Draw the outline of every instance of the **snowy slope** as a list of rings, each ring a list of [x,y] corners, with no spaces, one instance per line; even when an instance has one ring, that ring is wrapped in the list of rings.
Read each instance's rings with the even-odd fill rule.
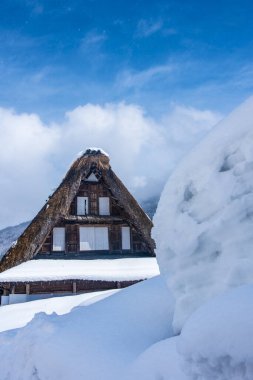
[[[195,312],[191,316],[185,324],[180,335],[173,336],[172,322],[174,303],[164,279],[160,276],[114,293],[104,292],[95,295],[91,294],[31,302],[23,304],[0,307],[0,322],[1,330],[8,330],[0,334],[1,380],[53,380],[60,379],[65,380],[86,378],[90,380],[163,380],[253,380],[253,285],[244,286],[228,292],[206,303]],[[50,315],[43,313],[36,314],[32,321],[22,328],[17,329],[29,322],[34,314],[42,310],[48,313],[57,312]],[[17,328],[13,331],[7,331],[11,328]],[[73,309],[75,305],[81,305]]]
[[[30,222],[25,222],[16,226],[10,227],[8,227],[2,230],[0,230],[0,259],[9,248],[12,244],[12,243],[16,241],[18,237],[19,237]]]
[[[173,302],[166,285],[160,276],[125,289],[87,307],[78,307],[68,314],[59,316],[55,314],[49,316],[43,313],[37,314],[33,320],[24,328],[0,334],[1,380],[32,380],[36,379],[45,380],[67,379],[110,380],[123,379],[123,375],[136,359],[140,355],[152,345],[163,339],[169,338],[172,334],[171,326],[173,307]]]
[[[34,318],[35,314],[42,312],[49,314],[56,313],[60,315],[69,313],[74,307],[81,306],[87,306],[99,301],[104,298],[105,298],[116,292],[121,291],[117,289],[118,290],[112,290],[96,292],[87,293],[78,295],[74,295],[62,297],[56,297],[48,299],[38,300],[17,304],[7,305],[3,307],[0,307],[0,332],[14,329],[19,328],[24,326]]]
[[[191,380],[199,379],[208,380],[253,380],[253,285],[246,285],[229,291],[208,302],[199,308],[189,319],[184,326],[177,342],[178,352],[181,358],[181,362],[187,374],[187,378]]]
[[[158,260],[161,272],[167,274],[168,284],[176,299],[176,307],[174,319],[174,326],[176,331],[180,331],[185,321],[195,309],[208,299],[230,288],[253,282],[253,121],[253,97],[251,97],[217,126],[186,158],[178,167],[168,181],[162,194],[154,220],[153,236],[156,240]]]

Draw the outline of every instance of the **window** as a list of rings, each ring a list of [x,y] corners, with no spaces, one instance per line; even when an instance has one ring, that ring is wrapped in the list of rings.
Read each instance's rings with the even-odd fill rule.
[[[129,250],[131,249],[130,236],[130,227],[123,227],[121,228],[122,234],[122,250]]]
[[[98,182],[98,180],[95,174],[93,173],[91,173],[89,177],[85,179],[85,181],[90,182]]]
[[[65,251],[65,228],[63,227],[57,227],[53,229],[53,251]]]
[[[110,206],[109,197],[99,197],[99,215],[110,215]]]
[[[87,215],[88,213],[88,197],[77,197],[77,215]]]
[[[93,250],[109,250],[108,228],[106,227],[80,227],[80,251]]]

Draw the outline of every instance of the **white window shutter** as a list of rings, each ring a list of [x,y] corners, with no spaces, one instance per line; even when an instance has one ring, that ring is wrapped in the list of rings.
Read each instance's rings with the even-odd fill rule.
[[[130,227],[122,227],[122,249],[125,250],[129,250],[131,249],[130,234]]]
[[[81,251],[90,250],[94,250],[95,248],[95,240],[94,231],[94,227],[80,227],[79,233],[80,235],[80,249]]]
[[[81,251],[92,250],[109,250],[109,246],[108,229],[107,227],[80,227],[80,249]]]
[[[110,215],[110,204],[109,197],[99,197],[99,215]]]
[[[63,227],[57,227],[53,229],[53,251],[65,251],[65,228]]]
[[[88,213],[88,197],[77,197],[77,215],[87,215]]]
[[[106,227],[95,227],[95,246],[96,250],[109,250],[108,230],[108,228]]]

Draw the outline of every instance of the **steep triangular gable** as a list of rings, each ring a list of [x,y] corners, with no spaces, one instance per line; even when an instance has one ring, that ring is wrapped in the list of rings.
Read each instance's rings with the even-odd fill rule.
[[[70,168],[62,182],[44,206],[19,238],[16,245],[10,248],[3,257],[0,263],[0,272],[33,258],[39,250],[48,235],[61,219],[68,215],[71,203],[76,195],[79,189],[82,180],[91,174],[95,168],[101,173],[104,183],[117,201],[120,207],[123,207],[128,216],[131,223],[138,231],[146,244],[149,251],[153,252],[154,246],[154,242],[150,236],[152,225],[151,221],[130,193],[112,170],[109,164],[109,157],[99,151],[87,151],[84,155],[77,159]]]

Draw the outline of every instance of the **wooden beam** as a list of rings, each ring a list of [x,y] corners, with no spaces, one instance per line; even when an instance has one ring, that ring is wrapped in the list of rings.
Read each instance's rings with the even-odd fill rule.
[[[75,281],[74,281],[72,285],[72,289],[73,293],[76,293],[77,291],[77,285]]]
[[[30,293],[30,285],[28,282],[26,285],[26,294],[29,295]]]
[[[9,296],[9,290],[4,288],[3,291],[3,296]]]

